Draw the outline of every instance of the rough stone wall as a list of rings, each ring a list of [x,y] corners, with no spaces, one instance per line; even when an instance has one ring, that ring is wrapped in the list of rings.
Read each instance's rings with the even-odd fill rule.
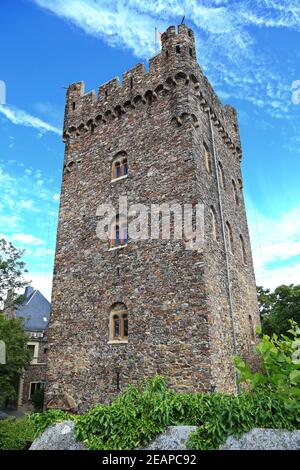
[[[96,210],[100,203],[117,202],[120,195],[127,195],[128,204],[175,202],[181,203],[205,203],[205,226],[209,226],[207,209],[211,204],[218,210],[215,173],[208,175],[203,164],[203,140],[212,147],[208,116],[210,111],[219,151],[224,159],[223,166],[228,174],[228,194],[224,195],[227,216],[233,228],[237,225],[244,237],[250,266],[241,273],[240,261],[231,261],[235,282],[247,286],[236,300],[237,315],[242,318],[249,311],[246,289],[252,302],[254,298],[254,282],[248,233],[242,198],[238,216],[230,199],[229,177],[240,178],[240,140],[233,120],[234,110],[222,106],[196,61],[193,32],[181,24],[178,32],[171,26],[162,37],[162,51],[150,61],[149,74],[141,64],[123,75],[122,85],[115,79],[100,87],[98,97],[93,92],[85,95],[82,81],[70,86],[67,95],[64,131],[66,146],[57,241],[50,327],[47,378],[47,400],[49,406],[70,407],[70,400],[80,412],[99,402],[109,402],[127,383],[138,383],[145,377],[159,372],[165,376],[169,385],[180,391],[209,390],[212,384],[221,390],[235,391],[234,376],[231,361],[232,349],[224,254],[221,233],[219,243],[213,241],[207,231],[204,252],[186,250],[181,240],[130,240],[123,249],[110,250],[108,242],[96,237]],[[109,315],[111,306],[116,302],[124,302],[128,308],[129,336],[127,344],[110,344],[109,339]],[[111,166],[114,156],[121,151],[126,151],[129,164],[128,177],[111,183]],[[248,341],[249,332],[241,329],[241,345]]]

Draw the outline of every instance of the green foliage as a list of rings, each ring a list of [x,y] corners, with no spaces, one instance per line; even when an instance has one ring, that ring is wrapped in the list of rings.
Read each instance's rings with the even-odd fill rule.
[[[23,370],[29,363],[31,358],[30,356],[30,352],[27,347],[28,338],[22,327],[22,320],[18,318],[6,319],[3,314],[0,314],[0,340],[4,340],[6,347],[6,364],[0,364],[0,407],[4,404],[7,399],[12,399],[16,398],[16,392],[14,384]]]
[[[20,450],[27,449],[34,439],[34,427],[32,423],[29,418],[16,419],[14,418],[9,418],[7,419],[0,420],[0,450]]]
[[[300,327],[292,320],[290,320],[291,328],[288,330],[289,336],[282,335],[279,337],[273,333],[272,338],[265,334],[260,342],[255,348],[261,359],[261,371],[252,374],[249,367],[241,359],[236,358],[235,362],[240,374],[240,380],[251,386],[253,390],[263,386],[268,386],[278,394],[284,402],[286,408],[294,411],[300,424]]]
[[[144,382],[140,389],[130,386],[126,389],[124,393],[114,399],[111,405],[99,405],[94,407],[85,415],[78,418],[76,425],[76,432],[78,439],[83,441],[90,449],[102,449],[113,450],[132,449],[144,443],[148,443],[153,437],[164,430],[168,423],[170,418],[170,405],[167,399],[167,389],[164,380],[161,376],[157,376]]]
[[[75,417],[59,410],[54,410],[43,413],[35,413],[30,418],[35,427],[35,434],[39,435],[51,424],[68,419],[74,419],[76,423],[75,429],[77,438],[82,441],[91,450],[120,450],[133,449],[147,444],[168,426],[177,425],[196,425],[199,429],[189,437],[188,448],[203,450],[218,449],[229,435],[239,436],[255,427],[282,429],[299,429],[300,417],[299,373],[300,369],[300,328],[292,321],[288,336],[283,336],[279,338],[275,335],[271,338],[265,335],[256,348],[262,359],[261,372],[252,374],[249,367],[240,359],[236,357],[236,364],[239,371],[241,381],[246,383],[247,388],[238,396],[215,393],[193,393],[181,394],[167,388],[163,377],[156,376],[147,380],[139,387],[130,386],[109,405],[97,405],[84,415]]]
[[[54,409],[53,410],[49,410],[45,412],[37,412],[30,415],[30,420],[34,428],[34,434],[35,438],[42,434],[48,426],[61,422],[65,420],[75,420],[77,417],[73,415],[62,410]]]
[[[206,407],[203,421],[195,432],[190,437],[187,444],[190,449],[203,450],[209,450],[218,449],[225,441],[228,436],[233,435],[237,437],[255,427],[281,429],[297,429],[299,425],[295,413],[291,410],[287,410],[284,402],[281,397],[277,394],[269,387],[261,387],[254,391],[248,392],[244,392],[237,396],[233,396],[216,394],[212,395]]]
[[[263,334],[268,334],[270,337],[274,332],[278,335],[283,334],[287,334],[290,327],[289,320],[291,319],[300,325],[300,285],[282,285],[277,287],[272,294],[269,289],[264,289],[262,286],[257,288],[259,306],[260,310]]]
[[[25,263],[21,259],[25,251],[18,249],[4,239],[0,239],[0,302],[4,301],[5,298],[8,291],[11,291],[8,299],[9,301],[9,307],[13,307],[14,303],[18,301],[18,297],[15,291],[25,286],[25,285],[29,283],[24,281],[23,274],[27,272],[25,268]]]

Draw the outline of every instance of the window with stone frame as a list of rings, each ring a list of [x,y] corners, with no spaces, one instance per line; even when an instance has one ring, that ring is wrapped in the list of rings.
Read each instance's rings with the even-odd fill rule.
[[[213,240],[218,240],[217,223],[216,212],[213,206],[211,206],[210,209],[210,217],[211,229],[211,233]]]
[[[220,185],[224,190],[225,188],[225,179],[224,170],[221,162],[219,160],[218,165],[219,179]]]
[[[125,177],[128,175],[128,161],[127,157],[126,152],[122,151],[117,154],[113,160],[112,167],[112,181],[116,180],[120,178]]]
[[[231,227],[229,223],[230,222],[226,222],[226,227],[227,243],[227,247],[230,252],[233,253],[233,236]]]
[[[43,389],[45,384],[43,383],[45,382],[30,382],[29,391],[29,398],[30,400],[33,396],[36,391]]]
[[[239,198],[238,193],[235,182],[236,181],[232,180],[232,186],[234,198],[236,205],[239,205]]]
[[[247,259],[245,247],[244,240],[241,234],[240,237],[240,245],[241,253],[243,261],[244,264],[247,265]]]
[[[251,339],[254,343],[255,340],[255,335],[256,335],[254,326],[252,317],[250,314],[248,317],[249,321],[249,323]]]
[[[33,364],[37,364],[38,362],[39,342],[28,342],[27,345],[28,350],[29,350],[31,355],[31,359],[30,363]]]
[[[122,303],[117,303],[112,306],[110,313],[110,341],[121,341],[126,342],[128,339],[128,314],[126,305]]]
[[[211,154],[208,147],[206,143],[203,143],[204,154],[204,158],[206,170],[210,173],[212,172],[212,161]]]
[[[121,247],[126,245],[128,241],[128,235],[127,220],[123,217],[118,214],[117,214],[113,221],[111,225],[111,247],[114,248]]]

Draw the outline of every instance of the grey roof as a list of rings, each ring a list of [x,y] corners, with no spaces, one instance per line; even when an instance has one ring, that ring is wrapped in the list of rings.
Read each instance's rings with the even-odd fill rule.
[[[16,316],[24,319],[24,329],[28,331],[42,331],[47,329],[49,321],[51,305],[49,301],[37,290],[31,287],[26,287],[24,294],[25,299],[15,312]]]

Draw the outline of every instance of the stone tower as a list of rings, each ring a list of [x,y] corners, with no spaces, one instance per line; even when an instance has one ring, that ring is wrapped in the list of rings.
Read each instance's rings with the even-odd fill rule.
[[[259,323],[254,272],[243,196],[240,164],[242,155],[236,110],[230,106],[223,106],[197,63],[193,30],[182,24],[177,29],[171,25],[163,35],[161,52],[150,60],[148,73],[142,63],[123,74],[121,85],[117,78],[100,86],[97,96],[94,91],[85,94],[82,81],[71,85],[67,92],[63,138],[66,145],[56,252],[49,342],[46,405],[82,411],[97,403],[107,403],[129,383],[137,384],[144,378],[160,372],[170,386],[179,391],[236,391],[236,379],[232,359],[234,354],[248,356],[254,343],[254,329]],[[115,203],[119,197],[127,195],[128,204],[160,204],[171,201],[203,204],[205,236],[203,250],[187,250],[182,240],[151,239],[129,240],[119,219],[114,227],[118,232],[113,243],[98,238],[96,231],[98,221],[97,210],[100,203]]]

